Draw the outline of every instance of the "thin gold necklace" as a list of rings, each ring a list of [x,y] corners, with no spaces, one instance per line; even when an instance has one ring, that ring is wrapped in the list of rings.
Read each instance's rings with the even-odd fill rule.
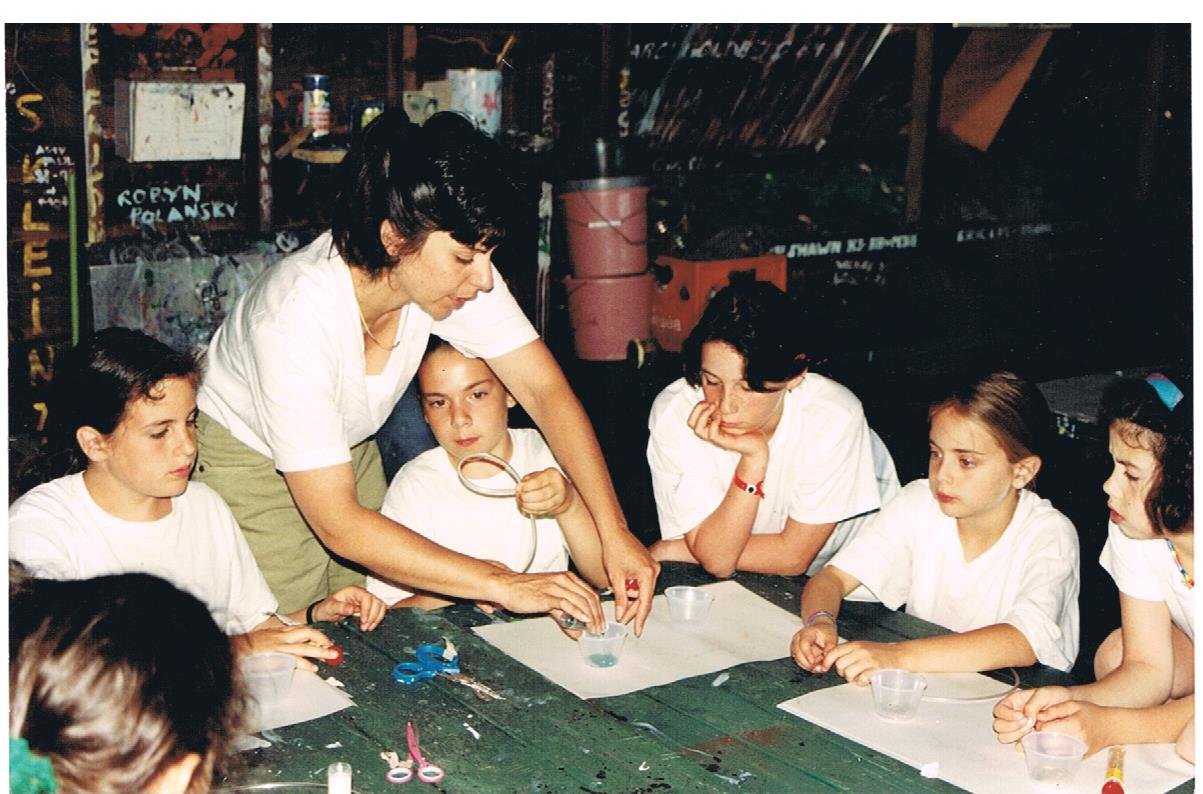
[[[397,341],[390,345],[383,344],[372,332],[369,327],[358,300],[356,302],[362,327],[372,341],[380,348],[391,351],[397,348],[401,343],[401,341]]]

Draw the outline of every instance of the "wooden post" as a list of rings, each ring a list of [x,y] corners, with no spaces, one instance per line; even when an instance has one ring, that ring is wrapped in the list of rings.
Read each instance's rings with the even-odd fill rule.
[[[1152,24],[1149,51],[1143,91],[1144,104],[1139,108],[1140,114],[1139,142],[1136,171],[1135,199],[1141,203],[1149,198],[1155,161],[1157,137],[1161,116],[1161,86],[1163,81],[1165,66],[1166,32],[1164,24]]]
[[[403,91],[415,91],[419,89],[416,67],[416,60],[418,44],[418,34],[416,25],[409,24],[402,26],[402,63]]]
[[[912,106],[908,142],[908,150],[905,174],[906,201],[903,221],[908,227],[917,225],[921,218],[921,213],[927,134],[931,108],[933,60],[933,30],[931,24],[918,24],[915,33],[915,50],[912,83]]]
[[[272,27],[270,23],[258,23],[256,27],[256,82],[258,146],[258,192],[259,214],[258,228],[261,235],[272,231],[273,198],[271,176],[272,157],[271,140],[273,117],[272,95],[273,71]]]
[[[84,116],[84,170],[87,216],[87,229],[86,244],[93,245],[104,241],[106,232],[104,220],[104,173],[102,149],[103,129],[101,122],[102,109],[99,64],[98,23],[80,23],[80,30]]]

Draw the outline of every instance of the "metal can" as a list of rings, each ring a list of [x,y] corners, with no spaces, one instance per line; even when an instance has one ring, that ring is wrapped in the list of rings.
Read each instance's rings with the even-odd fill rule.
[[[308,74],[303,77],[303,114],[305,123],[313,128],[312,136],[316,138],[327,135],[331,128],[330,81],[329,76],[320,74]]]

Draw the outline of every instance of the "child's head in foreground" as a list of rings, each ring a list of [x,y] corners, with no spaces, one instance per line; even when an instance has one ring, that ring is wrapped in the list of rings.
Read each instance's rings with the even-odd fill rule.
[[[1147,538],[1193,532],[1193,408],[1189,379],[1179,373],[1171,376],[1155,373],[1144,379],[1124,379],[1114,382],[1104,391],[1099,424],[1108,428],[1108,448],[1114,462],[1113,470],[1104,484],[1111,520],[1130,538]]]
[[[508,410],[516,404],[499,379],[483,359],[467,357],[441,338],[432,336],[417,374],[420,398],[424,416],[438,443],[452,459],[458,460],[472,453],[490,453],[507,461],[512,453],[512,446],[508,432]]]
[[[161,579],[145,574],[124,574],[77,581],[29,580],[14,583],[10,597],[10,736],[27,741],[30,753],[50,759],[60,792],[99,794],[134,792],[208,792],[215,764],[239,731],[244,701],[235,678],[231,644],[199,600]]]
[[[929,485],[943,513],[959,519],[984,516],[998,510],[998,515],[1008,515],[1020,490],[1032,485],[1042,463],[1051,430],[1051,415],[1044,397],[1035,385],[1011,372],[996,371],[963,383],[929,407]]]

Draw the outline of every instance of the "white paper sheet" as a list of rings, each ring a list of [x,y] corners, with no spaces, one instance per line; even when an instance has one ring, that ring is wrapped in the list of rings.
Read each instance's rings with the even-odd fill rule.
[[[294,675],[288,695],[284,700],[269,706],[260,713],[252,714],[258,718],[252,732],[277,728],[318,718],[354,705],[354,701],[343,691],[327,683],[312,672],[297,669]]]
[[[713,672],[747,662],[779,659],[788,655],[790,640],[801,624],[800,617],[770,603],[732,580],[702,586],[715,596],[706,621],[695,627],[676,624],[671,620],[665,597],[656,596],[642,637],[627,636],[618,665],[603,669],[588,666],[582,659],[576,643],[562,633],[550,618],[544,617],[477,627],[473,630],[492,645],[583,699],[620,695],[690,677]],[[608,621],[613,619],[613,604],[604,604]]]
[[[1041,791],[1028,779],[1024,758],[1014,745],[999,744],[991,727],[993,701],[969,703],[942,703],[923,700],[918,715],[910,722],[889,722],[875,716],[870,688],[846,684],[806,694],[779,704],[779,708],[923,771],[926,777],[937,777],[978,794],[1008,794],[1019,791]],[[1124,785],[1128,792],[1164,792],[1194,777],[1194,767],[1179,758],[1170,744],[1128,745],[1125,758]],[[964,674],[949,675],[927,674],[930,689],[965,696],[1005,691],[1006,686],[985,676],[971,673],[976,685]],[[1058,791],[1097,794],[1104,780],[1108,752],[1100,752],[1082,762],[1072,786]]]

